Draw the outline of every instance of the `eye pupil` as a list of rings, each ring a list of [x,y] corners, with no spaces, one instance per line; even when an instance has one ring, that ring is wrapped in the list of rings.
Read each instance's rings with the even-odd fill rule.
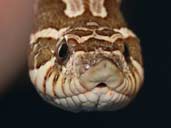
[[[60,58],[63,59],[65,59],[67,57],[68,53],[68,49],[69,49],[67,44],[65,43],[63,43],[59,50],[59,54],[58,52]]]

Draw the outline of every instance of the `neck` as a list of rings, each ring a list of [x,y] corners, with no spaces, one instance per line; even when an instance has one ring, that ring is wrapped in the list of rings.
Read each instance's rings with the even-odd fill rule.
[[[126,25],[119,8],[120,3],[119,1],[121,0],[41,0],[37,3],[35,11],[36,13],[35,19],[36,21],[35,27],[35,31],[51,27],[54,28],[59,29],[67,27],[76,27],[80,26],[84,27],[89,22],[96,22],[98,25],[113,28],[118,28],[125,27]]]

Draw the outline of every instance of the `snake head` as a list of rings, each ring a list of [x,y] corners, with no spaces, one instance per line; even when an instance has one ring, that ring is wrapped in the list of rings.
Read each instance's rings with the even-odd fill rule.
[[[69,30],[56,39],[46,38],[37,40],[37,43],[33,43],[32,48],[30,54],[29,62],[31,62],[30,67],[37,68],[33,70],[30,70],[30,74],[32,81],[36,87],[41,96],[49,102],[58,107],[67,110],[77,112],[77,111],[86,110],[90,111],[95,110],[101,111],[102,110],[116,110],[121,108],[125,106],[136,96],[138,92],[141,87],[143,80],[143,66],[140,46],[138,38],[133,34],[133,32],[125,28],[113,30],[109,28],[95,28],[91,29],[83,28],[77,28]]]
[[[31,80],[38,92],[45,100],[58,107],[67,110],[76,112],[84,110],[89,111],[97,111],[118,110],[129,104],[139,91],[143,82],[143,65],[140,45],[139,40],[133,32],[128,29],[125,21],[120,10],[121,0],[38,0],[35,4],[35,11],[34,27],[33,31],[36,31],[31,36],[29,54],[28,60],[29,64],[29,72]]]

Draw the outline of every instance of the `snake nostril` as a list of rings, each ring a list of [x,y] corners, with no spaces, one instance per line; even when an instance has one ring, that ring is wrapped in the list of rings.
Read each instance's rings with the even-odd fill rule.
[[[98,83],[96,87],[101,88],[107,87],[108,86],[104,83],[99,83],[99,85]]]

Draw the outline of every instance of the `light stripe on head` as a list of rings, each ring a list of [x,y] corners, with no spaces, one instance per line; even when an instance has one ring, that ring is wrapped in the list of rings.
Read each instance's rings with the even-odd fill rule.
[[[136,36],[130,29],[126,28],[122,28],[118,29],[114,29],[114,31],[121,33],[124,38],[132,37],[136,37]]]
[[[67,28],[63,28],[59,30],[53,28],[49,28],[41,30],[33,34],[31,34],[30,40],[30,44],[32,44],[36,42],[39,38],[50,38],[57,39],[61,37],[63,34],[64,36],[64,33],[68,30],[68,26]]]
[[[67,28],[66,28],[63,28],[59,30],[53,28],[49,28],[41,30],[31,35],[30,40],[30,44],[32,44],[36,42],[39,38],[49,38],[56,39],[56,40],[65,35],[66,33],[66,36],[64,37],[68,38],[77,37],[79,43],[83,43],[89,39],[92,38],[98,39],[110,42],[114,42],[118,39],[125,39],[129,37],[136,37],[136,36],[132,31],[127,28],[114,29],[112,30],[118,33],[112,35],[111,37],[107,36],[100,35],[95,32],[97,30],[101,30],[105,29],[104,27],[97,29],[92,30],[92,29],[81,27],[76,28],[73,30],[77,30],[92,31],[93,33],[93,34],[86,36],[80,37],[76,35],[72,34],[67,34],[67,31],[70,31],[68,26]]]
[[[90,10],[93,16],[96,16],[104,18],[107,16],[107,11],[104,5],[105,0],[89,0],[89,4]]]
[[[107,28],[103,27],[102,27],[98,29],[90,29],[82,27],[79,28],[75,28],[74,30],[81,30],[86,31],[90,31],[94,32],[90,35],[79,37],[78,35],[72,34],[67,34],[65,37],[66,39],[73,38],[77,40],[79,44],[80,43],[83,43],[88,40],[92,38],[100,40],[102,40],[114,43],[116,40],[121,39],[125,39],[131,37],[136,37],[136,36],[132,31],[127,28],[113,29],[114,32],[117,32],[111,36],[99,35],[96,31],[96,30],[100,30],[101,31]]]
[[[84,4],[83,0],[61,0],[66,4],[66,8],[65,11],[64,11],[67,16],[71,18],[74,17],[76,17],[83,14],[85,10]]]
[[[66,5],[66,10],[65,8],[64,12],[66,15],[67,16],[71,18],[76,17],[82,15],[86,10],[85,11],[86,6],[85,8],[86,5],[85,5],[85,0],[62,0]],[[87,0],[86,2],[88,2],[89,10],[93,16],[98,17],[105,18],[107,15],[107,11],[104,5],[105,0]]]

